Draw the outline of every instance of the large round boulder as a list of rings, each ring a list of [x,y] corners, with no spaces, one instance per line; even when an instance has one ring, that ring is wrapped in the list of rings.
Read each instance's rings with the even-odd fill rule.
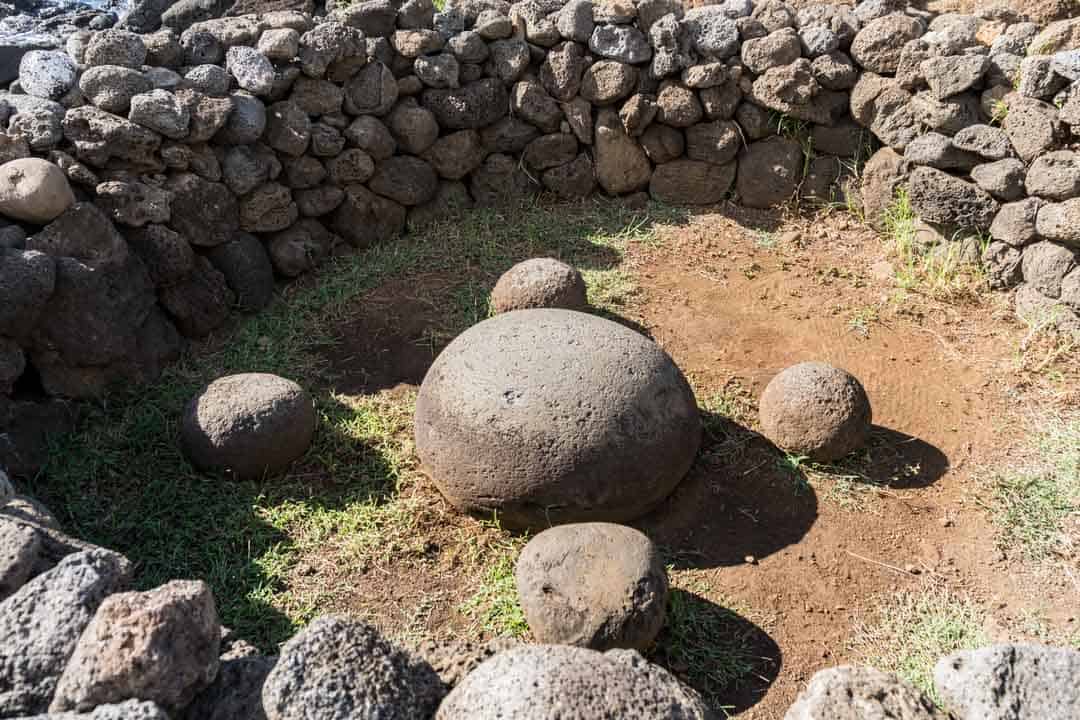
[[[583,313],[558,309],[529,309],[498,315],[466,330],[443,351],[426,374],[417,401],[415,430],[418,454],[426,470],[452,504],[468,512],[497,513],[506,527],[546,527],[554,524],[585,521],[624,521],[640,516],[666,498],[689,469],[700,443],[701,422],[690,386],[670,357],[649,339],[617,323]]]
[[[760,421],[763,434],[781,449],[820,462],[834,461],[863,446],[869,435],[872,416],[870,402],[860,382],[853,376],[845,371],[820,362],[804,362],[785,369],[771,380],[763,393],[760,404]]]
[[[200,391],[187,405],[181,427],[181,444],[190,461],[203,471],[224,472],[241,479],[257,478],[279,472],[306,452],[312,441],[316,420],[311,396],[294,382],[271,374],[247,373],[219,378]]]
[[[550,528],[535,536],[524,548],[517,562],[515,576],[521,606],[533,637],[540,643],[574,645],[600,650],[626,648],[644,651],[651,645],[664,623],[668,590],[668,581],[663,561],[655,544],[639,530],[612,523],[579,523]]]
[[[58,166],[39,158],[20,158],[0,165],[0,214],[9,218],[39,225],[47,224],[60,215],[76,201],[65,174]]]
[[[705,720],[715,717],[694,690],[686,687],[664,669],[649,663],[635,651],[620,649],[602,653],[588,649],[557,645],[524,646],[500,653],[483,663],[449,693],[438,709],[434,720],[543,720],[552,717],[555,707],[563,720],[591,720],[595,718],[634,718],[638,720]]]
[[[551,258],[534,258],[516,264],[501,276],[493,289],[491,300],[495,312],[500,313],[529,308],[560,308],[583,311],[587,306],[586,285],[579,271],[572,266]]]

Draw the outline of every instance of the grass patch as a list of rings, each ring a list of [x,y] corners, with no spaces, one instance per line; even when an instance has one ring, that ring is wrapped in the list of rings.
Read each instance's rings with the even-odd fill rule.
[[[875,617],[856,626],[851,646],[859,656],[859,661],[883,671],[894,673],[922,690],[936,702],[940,700],[933,686],[933,667],[941,657],[958,650],[979,647],[990,641],[983,630],[984,613],[982,608],[966,597],[934,585],[929,584],[917,590],[902,591],[891,596],[878,607]]]
[[[1034,437],[1033,458],[1027,465],[996,471],[988,480],[993,494],[992,517],[999,528],[998,541],[1003,547],[1019,550],[1031,560],[1044,560],[1053,556],[1074,557],[1078,550],[1078,538],[1074,535],[1080,528],[1080,417],[1058,418],[1045,420]]]
[[[759,627],[735,611],[704,598],[705,588],[699,580],[684,572],[677,572],[669,567],[671,582],[666,624],[652,653],[655,659],[663,664],[701,693],[710,704],[727,715],[733,708],[728,703],[733,694],[758,679],[770,680],[769,666],[773,660],[768,655],[772,641]]]
[[[497,542],[486,552],[488,556],[483,564],[486,568],[476,592],[461,605],[461,611],[473,621],[475,627],[489,636],[508,637],[524,637],[528,631],[528,626],[519,603],[514,572],[518,556],[527,539],[523,537],[510,537]]]
[[[86,407],[86,418],[75,432],[56,441],[44,471],[25,488],[50,506],[73,535],[124,553],[137,564],[137,587],[147,589],[174,578],[202,578],[212,586],[223,623],[269,652],[317,612],[340,601],[366,568],[407,574],[431,561],[423,531],[431,527],[432,503],[423,501],[412,443],[413,395],[388,393],[348,398],[335,392],[325,348],[335,346],[338,323],[361,311],[365,294],[394,280],[426,293],[424,277],[450,278],[449,294],[429,298],[446,312],[430,331],[433,348],[488,315],[487,292],[498,276],[518,260],[551,255],[583,268],[591,296],[602,311],[614,311],[632,301],[633,281],[620,265],[631,244],[657,245],[656,223],[685,220],[686,214],[658,205],[635,211],[616,201],[594,200],[581,203],[476,211],[385,245],[327,263],[319,272],[285,288],[273,304],[167,369],[157,382]],[[185,461],[176,442],[185,402],[214,377],[237,372],[271,372],[295,379],[312,391],[321,421],[312,450],[283,477],[254,481],[225,480],[200,474]],[[470,541],[463,537],[434,552],[456,557]],[[499,611],[487,623],[512,628]]]
[[[972,240],[959,237],[948,238],[945,244],[937,247],[927,247],[920,241],[919,220],[911,204],[910,197],[905,189],[899,188],[893,202],[885,211],[883,221],[890,252],[897,262],[896,282],[902,289],[919,291],[940,298],[951,298],[967,294],[976,286],[981,287],[986,283],[980,264],[967,262],[964,257],[964,246]],[[979,255],[985,248],[986,238],[975,238],[979,245]]]

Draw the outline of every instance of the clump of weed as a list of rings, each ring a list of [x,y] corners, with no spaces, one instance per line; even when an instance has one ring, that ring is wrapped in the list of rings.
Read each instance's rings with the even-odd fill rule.
[[[993,498],[991,514],[1000,531],[998,537],[999,544],[1008,549],[1016,549],[1032,560],[1044,560],[1053,556],[1072,558],[1080,551],[1080,524],[1076,520],[1080,515],[1080,417],[1043,419],[1034,438],[1033,457],[1024,464],[998,469],[990,475],[989,483]]]
[[[984,610],[970,598],[930,582],[919,589],[902,591],[883,599],[872,616],[857,624],[851,643],[852,649],[858,657],[858,661],[897,675],[920,689],[935,701],[940,700],[933,686],[933,668],[940,658],[958,650],[974,648],[987,644],[988,638],[983,630]]]

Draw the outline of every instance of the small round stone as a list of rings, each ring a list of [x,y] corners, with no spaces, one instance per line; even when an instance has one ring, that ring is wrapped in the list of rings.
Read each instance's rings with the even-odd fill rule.
[[[496,283],[492,293],[492,302],[495,313],[500,313],[529,308],[560,308],[574,310],[584,310],[587,306],[587,295],[585,282],[577,269],[567,264],[551,258],[535,258],[518,263],[503,274]]]
[[[805,362],[787,368],[772,379],[761,397],[760,418],[763,434],[781,449],[820,462],[834,461],[863,446],[869,437],[872,417],[871,405],[863,387],[857,379],[845,371],[821,362]]]
[[[209,384],[190,401],[185,411],[181,429],[181,444],[187,456],[196,467],[207,472],[223,472],[241,479],[252,479],[279,472],[306,452],[312,441],[316,420],[311,396],[294,382],[271,374],[248,373],[223,377]]]
[[[445,496],[455,506],[467,512],[496,513],[506,528],[545,527],[560,523],[594,521],[624,522],[644,514],[668,496],[689,469],[700,443],[701,426],[694,396],[684,376],[668,355],[648,338],[615,322],[584,313],[560,309],[530,309],[501,314],[477,324],[457,337],[436,359],[421,385],[416,408],[416,445],[421,462]]]
[[[645,651],[652,643],[664,624],[668,587],[668,579],[659,551],[648,537],[634,528],[610,523],[580,523],[550,528],[536,535],[524,548],[517,562],[515,576],[521,605],[532,634],[538,642],[580,646],[600,650],[626,648]]]
[[[75,202],[75,197],[65,174],[59,167],[40,158],[20,158],[0,165],[0,215],[16,220],[42,225],[51,222]]]

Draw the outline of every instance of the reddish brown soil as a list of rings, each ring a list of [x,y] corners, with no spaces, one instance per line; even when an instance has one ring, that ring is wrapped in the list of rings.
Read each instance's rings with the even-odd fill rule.
[[[973,295],[941,301],[913,292],[900,295],[882,265],[886,256],[881,240],[843,215],[785,220],[728,207],[660,232],[659,249],[633,248],[625,264],[640,288],[636,303],[624,314],[666,348],[691,379],[701,401],[720,393],[743,409],[735,419],[708,416],[705,445],[691,474],[663,506],[639,523],[670,555],[676,572],[693,572],[700,601],[736,608],[759,639],[760,678],[730,695],[730,705],[745,718],[779,718],[815,670],[854,659],[848,645],[854,625],[892,592],[918,586],[928,575],[971,593],[996,610],[994,621],[1001,628],[1026,609],[1038,609],[1054,622],[1076,622],[1075,588],[1026,575],[1022,565],[995,549],[994,532],[980,506],[978,473],[1024,439],[1019,422],[1030,400],[1044,388],[1018,358],[1025,330],[1009,319],[1003,296]],[[830,474],[783,467],[783,456],[755,431],[754,401],[770,378],[783,367],[813,358],[846,368],[862,380],[873,402],[875,430],[869,450],[844,468],[870,480],[853,503],[834,495]],[[469,625],[454,609],[482,571],[469,558],[469,548],[493,541],[492,532],[451,512],[427,483],[413,488],[419,505],[417,557],[447,555],[436,563],[397,563],[392,571],[345,584],[350,568],[312,570],[319,582],[340,588],[332,604],[362,612],[395,630],[447,637]],[[417,383],[445,339],[433,333],[443,307],[437,297],[454,281],[432,277],[421,298],[416,279],[387,286],[370,295],[340,328],[341,342],[328,353],[338,389],[346,395]],[[772,228],[771,235],[754,234],[754,227]],[[1059,391],[1057,401],[1077,400]],[[423,597],[423,611],[410,610]]]

